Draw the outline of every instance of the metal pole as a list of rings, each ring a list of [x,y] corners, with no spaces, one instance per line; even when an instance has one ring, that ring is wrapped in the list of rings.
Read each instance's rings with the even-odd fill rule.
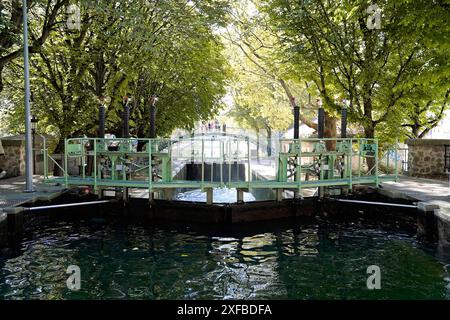
[[[323,139],[324,137],[324,130],[325,112],[324,110],[321,106],[318,111],[318,137],[319,139]]]
[[[348,114],[347,113],[347,109],[345,105],[342,110],[341,117],[341,138],[347,138],[347,118]]]
[[[294,139],[299,139],[299,125],[300,111],[300,107],[296,105],[294,108]]]
[[[416,209],[419,208],[415,205],[400,204],[390,203],[379,202],[365,201],[356,200],[338,199],[332,199],[332,201],[342,202],[346,203],[363,204],[372,205],[389,206],[396,207],[411,208]]]
[[[62,208],[75,207],[82,206],[95,205],[109,203],[113,202],[113,200],[103,200],[99,201],[95,201],[78,203],[65,204],[57,205],[53,205],[37,207],[24,208],[25,211],[35,211],[53,209]]]
[[[157,98],[154,94],[150,99],[150,135],[149,133],[150,138],[156,138],[156,111],[157,113],[156,106]]]
[[[124,97],[123,102],[123,138],[128,139],[130,136],[129,122],[130,114],[130,110],[128,100],[129,102],[128,97]],[[151,137],[154,138],[154,137],[155,136]]]
[[[26,178],[26,188],[25,192],[34,192],[33,179],[32,156],[31,120],[30,99],[30,90],[29,67],[29,56],[28,39],[27,6],[27,0],[23,0],[23,32],[24,54],[24,76],[25,98],[25,144],[26,162],[25,166]]]
[[[105,137],[105,118],[106,110],[104,105],[102,103],[99,108],[99,124],[98,137],[102,139],[106,138]]]
[[[35,138],[36,130],[34,129],[32,129],[32,150],[33,166],[33,173],[36,173],[36,160],[35,147],[36,149],[35,142]]]

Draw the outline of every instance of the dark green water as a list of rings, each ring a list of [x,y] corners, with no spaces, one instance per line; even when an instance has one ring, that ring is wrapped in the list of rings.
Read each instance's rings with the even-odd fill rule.
[[[26,236],[16,252],[3,253],[0,257],[0,298],[9,299],[269,299],[448,299],[450,295],[449,259],[438,253],[435,247],[422,244],[411,234],[396,228],[383,227],[366,222],[325,224],[317,222],[278,225],[274,223],[254,230],[245,227],[233,231],[195,230],[188,227],[158,227],[120,221],[87,220],[81,221],[39,222]],[[80,292],[70,292],[66,286],[66,270],[69,265],[78,265],[81,269],[82,284]],[[378,265],[381,270],[381,290],[367,290],[367,267],[371,265]]]

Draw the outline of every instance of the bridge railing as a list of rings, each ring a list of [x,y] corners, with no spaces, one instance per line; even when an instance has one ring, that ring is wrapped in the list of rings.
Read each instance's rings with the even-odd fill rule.
[[[59,165],[63,173],[63,181],[67,184],[89,184],[95,186],[115,186],[148,187],[150,191],[156,185],[167,187],[178,181],[184,181],[186,177],[178,173],[189,165],[197,171],[197,178],[188,185],[203,188],[212,186],[249,188],[266,186],[302,188],[308,185],[307,181],[328,180],[330,185],[347,185],[351,187],[354,183],[371,182],[378,184],[380,176],[380,153],[377,139],[316,139],[287,139],[275,140],[270,144],[271,148],[261,153],[257,141],[253,141],[248,138],[236,136],[196,136],[173,139],[157,139],[135,138],[126,139],[74,138],[65,140],[65,155],[63,165]],[[44,148],[45,161],[52,161],[45,146]],[[46,169],[45,174],[46,180],[50,178]],[[396,166],[393,174],[398,175]]]

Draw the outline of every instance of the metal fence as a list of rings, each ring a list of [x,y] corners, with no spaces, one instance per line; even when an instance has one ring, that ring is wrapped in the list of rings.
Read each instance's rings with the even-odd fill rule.
[[[222,135],[218,136],[198,136],[175,139],[142,139],[138,138],[124,139],[76,138],[66,140],[64,160],[62,164],[53,159],[44,147],[44,169],[48,167],[48,161],[51,161],[62,170],[63,177],[51,177],[46,169],[44,173],[47,182],[62,182],[67,185],[92,185],[95,189],[109,187],[147,188],[149,190],[169,188],[212,188],[217,187],[240,188],[274,188],[299,189],[313,187],[344,186],[351,187],[355,184],[378,184],[383,180],[397,180],[400,160],[397,148],[392,148],[381,154],[377,139],[282,139],[273,141],[273,150],[269,153],[258,152],[258,144],[246,137]],[[186,180],[178,173],[188,164],[197,164],[200,171],[198,180]],[[68,167],[79,167],[75,172],[69,172]],[[235,175],[231,170],[245,170]]]

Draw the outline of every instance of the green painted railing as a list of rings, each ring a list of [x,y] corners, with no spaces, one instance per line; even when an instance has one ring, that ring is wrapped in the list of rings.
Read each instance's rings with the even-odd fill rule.
[[[84,185],[91,186],[96,190],[110,187],[145,188],[151,191],[170,188],[204,188],[222,187],[248,189],[253,188],[295,189],[300,191],[304,188],[342,186],[350,188],[356,184],[371,184],[378,185],[381,181],[396,180],[398,176],[398,160],[394,165],[394,174],[380,174],[380,162],[387,159],[387,165],[389,169],[389,154],[380,156],[377,139],[284,139],[272,141],[272,156],[260,151],[256,143],[247,138],[219,136],[200,136],[175,139],[147,139],[135,138],[127,139],[73,138],[65,140],[64,168],[53,158],[49,155],[46,145],[44,145],[44,174],[46,182],[59,182],[69,186]],[[194,163],[201,168],[200,177],[197,181],[183,180],[177,176],[182,168],[190,163]],[[50,177],[48,171],[48,160],[55,163],[62,171],[63,177]],[[255,171],[262,178],[254,178]],[[245,168],[245,173],[240,175],[241,168]],[[234,180],[232,170],[237,170]],[[245,179],[235,178],[245,176]],[[207,164],[210,168],[207,173]]]

